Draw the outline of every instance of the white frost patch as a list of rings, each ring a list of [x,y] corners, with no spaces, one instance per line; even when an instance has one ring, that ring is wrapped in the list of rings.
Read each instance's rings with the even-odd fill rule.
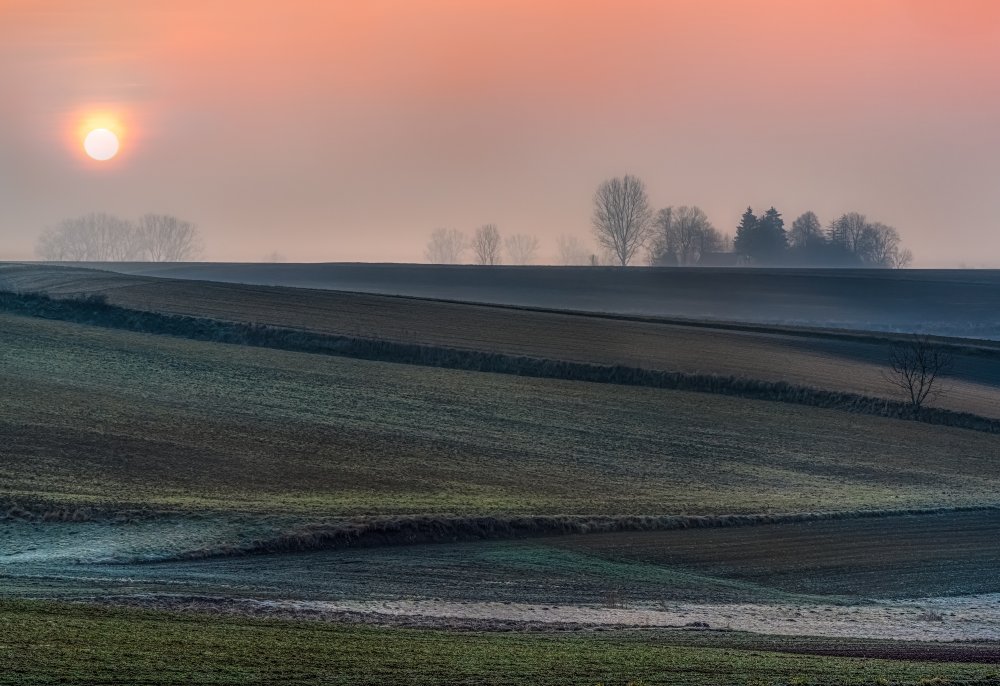
[[[178,550],[194,550],[229,541],[238,541],[242,531],[240,524],[218,519],[165,518],[130,523],[89,522],[85,523],[53,522],[0,522],[0,566],[29,564],[81,564],[126,563],[136,561],[155,561],[172,557]]]
[[[929,598],[858,606],[814,605],[720,604],[667,603],[614,609],[596,606],[479,602],[454,602],[429,600],[355,601],[257,601],[264,605],[292,610],[347,611],[383,615],[554,623],[581,623],[617,627],[681,627],[696,622],[707,623],[710,628],[772,634],[910,640],[1000,640],[1000,593],[974,596]]]

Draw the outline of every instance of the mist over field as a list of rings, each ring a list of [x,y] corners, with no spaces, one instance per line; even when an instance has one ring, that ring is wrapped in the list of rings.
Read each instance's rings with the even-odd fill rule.
[[[1000,683],[1000,426],[1000,3],[990,0],[297,0],[0,0],[0,685],[246,683],[461,686],[598,684],[604,686],[983,686]]]
[[[591,197],[602,180],[631,172],[646,182],[652,207],[698,206],[720,232],[733,234],[745,208],[778,208],[788,224],[810,210],[826,225],[844,213],[857,212],[899,230],[918,267],[1000,267],[998,167],[1000,100],[992,68],[1000,61],[1000,8],[989,0],[894,0],[806,3],[772,0],[764,4],[740,0],[593,2],[372,2],[353,4],[292,3],[275,12],[271,2],[250,0],[234,10],[225,2],[152,5],[115,0],[86,3],[8,0],[0,4],[0,116],[0,259],[32,259],[38,234],[66,218],[100,210],[131,219],[148,212],[173,213],[202,227],[206,261],[424,261],[427,238],[438,227],[471,232],[485,224],[539,239],[536,263],[558,263],[560,236],[579,238],[588,254],[598,252],[591,228]],[[80,123],[97,116],[120,128],[121,153],[99,169],[81,153]]]

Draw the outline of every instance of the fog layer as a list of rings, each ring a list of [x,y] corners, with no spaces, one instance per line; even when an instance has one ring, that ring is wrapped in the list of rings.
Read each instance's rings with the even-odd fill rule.
[[[993,73],[1000,62],[1000,5],[988,0],[825,0],[820,2],[723,0],[540,3],[516,0],[335,3],[205,2],[137,3],[124,0],[0,0],[0,259],[31,258],[39,232],[66,217],[99,210],[134,218],[148,212],[170,212],[201,227],[205,259],[255,261],[276,252],[292,261],[422,261],[429,233],[442,226],[467,232],[492,221],[502,233],[538,236],[540,263],[555,259],[558,236],[572,233],[591,243],[591,195],[602,180],[628,171],[646,181],[653,206],[699,205],[720,230],[732,233],[748,203],[760,211],[773,204],[790,220],[810,209],[825,223],[851,210],[898,228],[917,266],[1000,265],[1000,192],[1000,84]],[[101,165],[83,157],[77,130],[95,111],[116,116],[123,130],[120,158]]]

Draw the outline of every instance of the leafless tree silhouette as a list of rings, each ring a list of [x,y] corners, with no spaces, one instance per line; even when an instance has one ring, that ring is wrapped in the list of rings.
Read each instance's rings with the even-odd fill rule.
[[[842,215],[831,222],[828,233],[831,241],[841,245],[849,252],[855,254],[859,254],[859,247],[866,229],[869,225],[865,215],[855,212],[851,212]]]
[[[887,266],[893,269],[903,269],[909,267],[913,261],[913,254],[911,250],[907,249],[903,249],[891,255],[886,266]]]
[[[863,232],[858,245],[858,255],[866,265],[889,268],[901,268],[907,266],[912,259],[912,253],[901,249],[901,241],[897,229],[877,222],[868,225]]]
[[[199,235],[196,227],[190,223],[169,215],[146,214],[136,224],[107,213],[93,213],[68,219],[42,233],[35,250],[41,259],[57,261],[182,261],[194,259],[200,250]]]
[[[651,265],[676,264],[680,266],[697,264],[702,254],[710,252],[720,252],[724,245],[724,237],[711,223],[704,211],[696,206],[665,207],[657,213],[654,221],[649,256]]]
[[[559,254],[559,264],[566,266],[580,266],[589,264],[590,258],[590,253],[588,250],[576,236],[564,234],[558,237],[557,242]]]
[[[854,256],[863,266],[887,268],[904,268],[912,262],[913,256],[909,250],[902,249],[900,236],[896,228],[877,222],[869,222],[863,213],[851,212],[839,217],[830,224],[829,239],[832,244],[841,246]]]
[[[152,262],[181,262],[193,260],[197,257],[201,249],[198,231],[194,224],[171,215],[147,213],[140,218],[137,227],[137,237],[145,252],[145,258]]]
[[[813,245],[822,244],[826,241],[826,237],[823,232],[821,222],[815,213],[811,211],[807,211],[793,221],[791,229],[788,234],[789,243],[792,248],[807,248]]]
[[[36,247],[36,254],[44,260],[63,261],[117,261],[142,259],[143,250],[133,225],[128,221],[107,213],[92,213],[82,216],[63,220],[58,224],[42,233]]]
[[[456,229],[441,228],[433,232],[426,248],[425,254],[428,261],[434,264],[455,264],[460,263],[467,248],[467,240],[464,233]]]
[[[517,265],[526,265],[532,263],[536,255],[538,248],[538,238],[524,234],[514,234],[506,238],[505,242],[505,246],[510,263]]]
[[[901,390],[915,411],[919,411],[926,401],[938,396],[946,391],[939,379],[953,367],[953,357],[947,350],[932,342],[927,336],[915,335],[908,341],[894,344],[890,351],[889,370],[883,374],[886,381]]]
[[[501,263],[501,237],[497,225],[492,223],[481,226],[477,229],[473,238],[472,245],[473,250],[477,263],[481,265],[497,265]]]
[[[594,198],[593,226],[599,243],[612,253],[621,266],[627,266],[639,250],[645,246],[650,237],[652,215],[644,183],[636,176],[627,175],[605,181],[597,189]]]

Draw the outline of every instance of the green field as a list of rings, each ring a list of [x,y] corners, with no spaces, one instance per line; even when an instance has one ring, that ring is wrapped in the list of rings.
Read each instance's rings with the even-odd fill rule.
[[[0,477],[3,492],[19,500],[332,516],[413,513],[657,514],[835,510],[993,503],[1000,481],[1000,440],[988,434],[790,405],[701,394],[453,371],[197,342],[0,315],[4,395],[0,405],[0,423],[7,438]]]
[[[860,658],[802,654],[810,646],[790,639],[787,644],[801,653],[781,653],[782,643],[763,644],[745,636],[713,637],[677,632],[670,634],[514,634],[455,633],[235,619],[74,606],[0,602],[0,624],[5,628],[0,643],[0,684],[96,683],[205,684],[283,683],[376,684],[380,683],[493,685],[504,684],[677,684],[684,685],[759,684],[993,684],[1000,675],[995,666],[979,663],[989,660],[990,648],[972,646],[954,662]],[[867,655],[893,656],[893,645],[874,643],[845,646],[845,653],[867,649]],[[947,649],[929,650],[931,658],[948,659]]]
[[[1000,440],[996,434],[813,407],[715,394],[455,370],[190,340],[3,313],[0,320],[0,622],[0,683],[104,682],[548,683],[814,684],[855,683],[989,683],[999,657],[993,644],[923,641],[997,638],[996,582]],[[746,376],[856,392],[868,392],[885,342],[703,328],[334,293],[148,280],[74,270],[18,269],[61,292],[102,292],[130,307],[298,327],[311,330],[591,362]],[[557,535],[557,530],[512,526],[518,519],[631,516],[703,516],[697,528]],[[968,348],[945,405],[1000,417],[993,352]],[[427,536],[368,536],[360,548],[331,543],[320,534],[359,523],[417,522]],[[800,520],[819,512],[836,518],[750,525],[732,515],[790,514]],[[708,616],[712,626],[758,632],[665,630],[687,624]],[[446,523],[482,518],[481,532],[461,538]],[[143,606],[138,609],[48,604],[55,599]],[[908,641],[868,641],[903,631]]]

